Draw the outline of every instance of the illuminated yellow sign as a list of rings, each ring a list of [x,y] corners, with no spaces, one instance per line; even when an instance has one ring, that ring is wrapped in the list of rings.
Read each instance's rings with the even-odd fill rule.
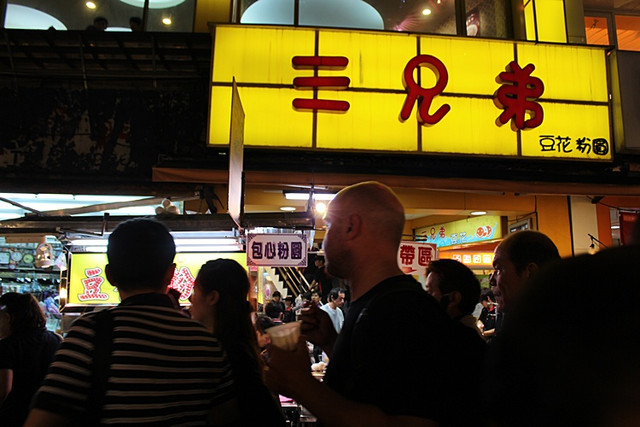
[[[484,215],[483,216],[473,217],[443,224],[439,224],[418,228],[414,231],[417,240],[435,244],[440,248],[450,246],[484,242],[502,238],[502,217],[498,216]]]
[[[107,256],[103,253],[74,253],[71,257],[68,292],[68,304],[86,304],[95,305],[99,304],[116,305],[120,303],[120,297],[116,288],[108,282],[104,270],[107,263]],[[232,253],[178,253],[175,258],[176,270],[170,286],[181,292],[180,301],[184,303],[187,302],[193,288],[193,283],[200,268],[207,261],[220,258],[228,258],[233,259],[246,267],[246,254],[242,251]],[[143,264],[139,268],[144,269]]]
[[[442,251],[444,252],[440,252],[440,259],[452,259],[460,262],[470,267],[480,267],[491,268],[493,261],[493,252],[464,252],[458,251],[446,252]]]
[[[235,77],[245,114],[245,146],[341,150],[389,151],[594,160],[612,159],[605,49],[598,47],[536,44],[520,42],[394,33],[302,28],[219,25],[215,28],[208,141],[210,145],[229,145],[232,82]]]

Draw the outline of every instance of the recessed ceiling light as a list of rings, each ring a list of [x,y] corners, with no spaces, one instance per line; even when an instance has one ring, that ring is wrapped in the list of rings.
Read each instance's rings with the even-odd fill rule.
[[[470,212],[470,214],[475,216],[479,216],[487,214],[487,212],[485,211],[474,211]]]
[[[428,8],[426,8],[422,10],[422,14],[426,16],[430,15],[433,12]]]
[[[93,1],[87,1],[85,4],[87,8],[92,9],[96,9],[97,6],[96,5]]]
[[[280,210],[285,211],[295,211],[296,209],[295,207],[287,206],[284,206],[280,207]]]
[[[172,20],[170,18],[166,17],[162,19],[162,23],[167,26],[172,24]]]

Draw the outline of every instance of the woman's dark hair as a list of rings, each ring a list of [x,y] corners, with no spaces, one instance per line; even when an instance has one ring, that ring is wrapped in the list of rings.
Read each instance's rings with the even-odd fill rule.
[[[11,318],[10,323],[11,334],[27,332],[33,330],[46,329],[46,318],[38,302],[34,296],[30,294],[24,294],[11,292],[0,296],[0,308],[5,312],[9,314]]]
[[[197,283],[204,293],[208,294],[213,291],[218,291],[219,298],[215,311],[215,332],[225,348],[244,348],[256,361],[260,367],[262,362],[259,356],[259,352],[255,330],[251,318],[251,306],[247,299],[250,283],[246,270],[236,261],[229,259],[216,259],[203,264],[196,278]]]

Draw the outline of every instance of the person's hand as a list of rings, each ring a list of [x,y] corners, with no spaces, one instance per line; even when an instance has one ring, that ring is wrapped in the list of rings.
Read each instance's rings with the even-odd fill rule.
[[[302,309],[299,319],[302,321],[301,326],[301,332],[305,339],[317,346],[322,347],[329,356],[337,335],[329,314],[315,305]]]
[[[316,381],[311,374],[310,357],[306,342],[303,338],[299,338],[295,351],[291,351],[283,349],[271,344],[268,347],[269,356],[265,376],[265,383],[273,391],[288,397],[295,399],[299,392],[300,388],[305,387],[306,381]]]

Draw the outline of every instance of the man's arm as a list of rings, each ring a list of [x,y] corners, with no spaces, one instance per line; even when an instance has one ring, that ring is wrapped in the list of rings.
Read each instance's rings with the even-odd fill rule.
[[[70,420],[69,419],[57,414],[36,408],[31,410],[23,427],[59,427],[68,425]]]
[[[304,340],[300,339],[294,352],[287,351],[270,345],[270,353],[269,368],[266,374],[266,381],[268,386],[275,391],[292,398],[306,408],[321,421],[323,425],[334,427],[350,427],[356,425],[366,425],[372,427],[394,427],[400,425],[408,427],[435,427],[439,424],[431,420],[410,416],[394,416],[386,414],[376,406],[354,402],[342,396],[311,376],[307,346]]]

